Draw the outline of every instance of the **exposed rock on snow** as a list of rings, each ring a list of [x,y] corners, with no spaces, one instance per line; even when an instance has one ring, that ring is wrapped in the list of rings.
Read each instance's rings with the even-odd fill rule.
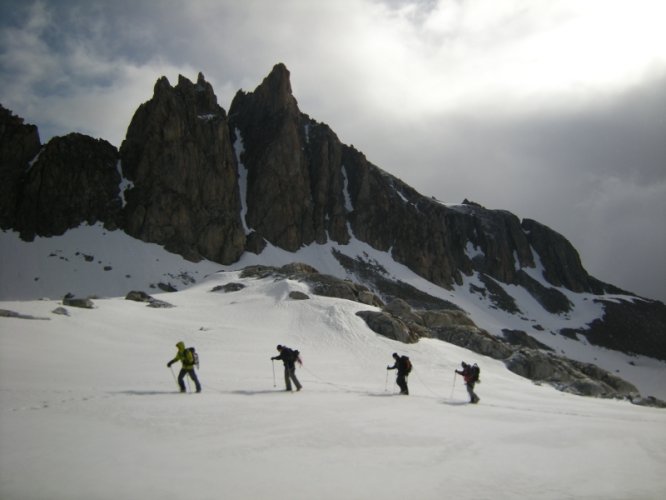
[[[146,293],[141,291],[131,291],[126,295],[125,299],[138,302],[146,302],[148,307],[159,308],[170,308],[174,306],[168,302],[153,298],[153,297]]]
[[[140,302],[149,302],[154,299],[148,294],[142,291],[131,291],[126,295],[125,299]]]
[[[235,292],[239,291],[245,288],[245,285],[241,283],[228,283],[224,285],[215,286],[210,292],[215,292],[222,291],[226,293]]]
[[[23,314],[10,310],[0,309],[0,317],[9,318],[25,319],[32,320],[48,320],[51,318],[42,317],[38,317],[31,315],[27,315]]]
[[[88,309],[93,309],[95,306],[93,302],[90,298],[77,298],[69,293],[63,297],[62,301],[63,305],[73,307]]]
[[[371,330],[390,339],[406,343],[418,341],[418,337],[412,335],[410,331],[405,324],[398,319],[387,313],[372,311],[360,311],[356,314],[363,319]]]
[[[251,266],[244,269],[241,276],[261,278],[272,277],[279,279],[291,279],[307,283],[313,293],[318,295],[345,299],[379,307],[384,303],[364,286],[354,282],[319,273],[315,268],[303,263],[292,263],[279,268],[268,266]]]
[[[504,338],[509,344],[519,347],[528,347],[528,348],[552,351],[553,349],[546,345],[538,341],[523,331],[519,330],[514,330],[504,329],[502,331]]]
[[[591,364],[581,363],[559,357],[549,353],[524,348],[517,351],[506,361],[506,366],[513,372],[539,382],[544,381],[565,392],[587,396],[636,399],[640,393],[635,386]]]

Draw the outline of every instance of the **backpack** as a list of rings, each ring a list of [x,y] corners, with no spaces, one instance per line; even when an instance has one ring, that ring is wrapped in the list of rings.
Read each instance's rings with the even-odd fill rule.
[[[404,370],[405,368],[405,373],[408,374],[411,372],[412,368],[412,364],[410,360],[407,356],[403,356],[402,358],[403,362]]]
[[[480,369],[476,363],[470,367],[470,377],[471,381],[480,383],[479,377],[480,375]]]
[[[300,352],[297,350],[293,350],[293,356],[292,361],[299,364],[301,366],[302,366],[302,362],[300,356]]]
[[[199,368],[199,357],[194,347],[190,347],[185,349],[185,358],[186,364],[191,365],[196,365],[197,368]]]

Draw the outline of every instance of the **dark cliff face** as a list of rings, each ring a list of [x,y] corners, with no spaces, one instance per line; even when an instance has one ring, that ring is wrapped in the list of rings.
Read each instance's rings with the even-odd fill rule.
[[[5,229],[14,228],[18,201],[22,187],[23,176],[28,169],[29,163],[39,152],[41,145],[36,125],[24,124],[23,119],[12,114],[13,113],[0,105],[0,228]]]
[[[172,87],[164,76],[156,83],[153,98],[139,107],[128,128],[127,136],[120,149],[123,175],[134,185],[125,194],[127,204],[123,211],[123,227],[129,234],[142,240],[164,245],[167,249],[193,260],[204,258],[223,263],[235,262],[243,252],[245,239],[240,220],[240,202],[236,169],[225,110],[219,107],[211,86],[200,74],[196,84],[181,76],[176,87]]]
[[[363,154],[341,143],[328,126],[316,122],[300,111],[291,91],[288,69],[279,63],[253,92],[239,92],[233,100],[229,113],[230,127],[234,140],[242,140],[244,149],[240,162],[247,171],[247,226],[260,237],[279,247],[292,251],[314,242],[322,243],[329,240],[344,244],[353,236],[377,249],[391,252],[393,257],[430,281],[446,287],[462,283],[462,276],[477,270],[501,282],[518,284],[527,280],[521,269],[535,267],[532,248],[538,253],[546,272],[546,277],[554,286],[565,286],[575,291],[590,291],[589,278],[582,266],[575,250],[562,236],[532,221],[521,222],[517,217],[505,211],[489,210],[471,203],[450,208],[421,195],[403,182],[370,163]]]
[[[74,133],[61,137],[54,137],[30,163],[23,161],[4,163],[1,171],[18,180],[13,193],[7,199],[12,200],[12,206],[4,209],[6,214],[13,212],[10,227],[20,232],[22,238],[30,241],[36,236],[51,236],[60,235],[84,222],[91,224],[101,221],[114,228],[120,208],[120,200],[118,196],[118,187],[120,176],[117,169],[118,155],[116,148],[104,140],[96,139],[80,134]],[[34,152],[34,139],[29,139],[31,147],[24,149],[26,158]]]
[[[240,160],[247,173],[247,226],[262,238],[279,247],[292,251],[314,242],[323,243],[329,239],[345,244],[349,239],[345,226],[345,215],[340,162],[342,144],[327,126],[315,122],[299,111],[296,100],[292,95],[288,70],[278,63],[255,91],[250,93],[238,92],[230,107],[230,124],[235,140],[242,140],[244,151]]]

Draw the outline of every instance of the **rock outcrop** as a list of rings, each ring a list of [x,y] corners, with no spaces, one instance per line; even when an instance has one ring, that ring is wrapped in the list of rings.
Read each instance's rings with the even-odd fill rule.
[[[116,148],[106,141],[75,133],[51,139],[41,152],[38,158],[24,174],[16,211],[13,228],[21,232],[22,239],[31,240],[36,236],[51,236],[64,234],[68,229],[77,227],[83,223],[93,224],[102,221],[111,229],[115,228],[121,205],[119,190],[120,175],[117,168],[118,154]]]
[[[281,248],[292,251],[314,242],[323,243],[330,239],[342,243],[350,241],[346,226],[347,220],[343,194],[342,145],[333,132],[325,125],[318,123],[301,113],[292,94],[288,71],[284,65],[278,64],[253,93],[238,91],[231,105],[229,115],[234,141],[242,142],[243,152],[240,156],[241,167],[247,170],[247,212],[245,219],[248,227],[262,238]]]
[[[604,310],[604,317],[593,321],[586,329],[563,329],[562,333],[568,334],[573,333],[583,335],[590,343],[615,350],[666,360],[666,305],[657,301],[636,298],[632,300],[603,300]]]
[[[45,147],[41,146],[37,129],[34,125],[24,124],[22,119],[0,106],[0,228],[18,230],[24,240],[31,241],[36,236],[49,236],[60,235],[84,222],[91,224],[101,221],[114,228],[121,204],[118,195],[119,174],[117,169],[118,155],[117,149],[106,141],[75,133],[51,139]]]
[[[94,302],[89,298],[76,298],[73,294],[69,293],[63,297],[62,302],[63,305],[73,307],[87,309],[94,309],[95,307]]]
[[[22,178],[28,169],[30,161],[40,152],[41,144],[36,125],[25,124],[23,119],[15,115],[10,111],[0,105],[0,229],[15,229],[17,206],[22,188]]]
[[[123,211],[123,226],[127,233],[142,240],[161,244],[167,249],[195,261],[204,258],[226,264],[236,261],[244,251],[245,237],[240,218],[241,208],[236,167],[226,113],[218,104],[211,86],[200,73],[197,82],[193,83],[180,75],[177,86],[172,87],[164,76],[157,81],[152,99],[138,107],[128,129],[127,136],[120,149],[123,176],[132,184],[125,192],[126,205]]]

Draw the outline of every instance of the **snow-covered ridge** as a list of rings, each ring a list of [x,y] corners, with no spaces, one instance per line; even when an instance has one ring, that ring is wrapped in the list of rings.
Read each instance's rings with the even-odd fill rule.
[[[333,251],[384,269],[388,278],[401,281],[435,297],[451,302],[467,312],[478,326],[495,335],[502,335],[502,329],[523,330],[561,354],[576,360],[593,363],[624,378],[638,387],[642,394],[666,398],[666,364],[648,358],[631,356],[589,345],[582,339],[576,340],[552,333],[564,328],[582,328],[604,313],[598,296],[574,293],[564,288],[558,288],[572,304],[572,310],[565,315],[550,314],[522,287],[496,283],[517,300],[521,313],[516,315],[497,308],[489,298],[473,291],[484,286],[477,275],[465,277],[463,284],[450,291],[436,286],[393,260],[389,252],[382,252],[354,239],[347,246],[330,243],[305,247],[294,253],[270,246],[259,255],[246,252],[232,267],[206,261],[194,263],[166,251],[160,246],[139,241],[120,231],[107,231],[101,225],[79,227],[59,237],[37,238],[31,243],[22,242],[14,232],[0,232],[3,263],[0,269],[0,301],[25,300],[44,298],[59,299],[69,292],[77,296],[124,297],[130,290],[140,290],[153,294],[164,288],[182,290],[198,284],[206,277],[221,270],[234,271],[255,264],[280,266],[294,262],[306,263],[324,273],[343,279],[359,280],[340,264]],[[536,280],[547,286],[536,259],[537,268],[525,270]],[[603,300],[632,300],[633,297],[606,295]]]

